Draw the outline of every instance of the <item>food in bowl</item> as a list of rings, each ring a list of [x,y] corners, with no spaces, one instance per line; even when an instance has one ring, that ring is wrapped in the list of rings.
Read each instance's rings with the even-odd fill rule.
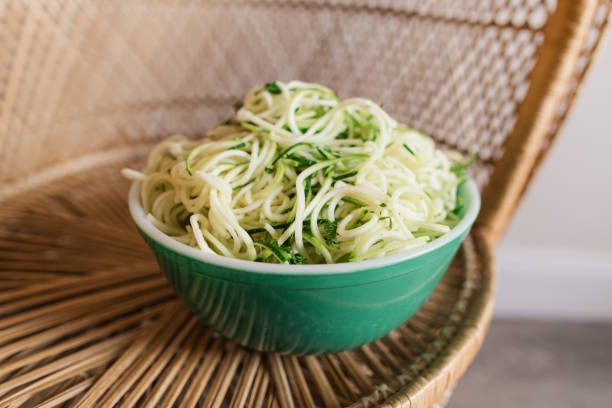
[[[396,123],[377,105],[365,99],[339,100],[332,91],[319,85],[293,81],[286,84],[273,82],[248,92],[242,107],[224,124],[212,130],[205,141],[191,141],[178,135],[160,143],[150,153],[145,171],[124,170],[124,174],[134,180],[129,197],[130,214],[174,289],[197,316],[227,337],[256,350],[298,354],[313,354],[335,352],[363,345],[390,332],[411,317],[427,299],[447,269],[478,214],[480,203],[477,185],[466,176],[461,156],[436,149],[433,141],[421,133]]]
[[[465,179],[465,169],[468,165],[459,154],[438,149],[430,137],[396,121],[374,102],[363,98],[339,99],[333,91],[321,85],[296,81],[285,83],[275,81],[250,90],[234,116],[210,132],[205,140],[193,141],[178,135],[163,141],[151,150],[144,173],[126,168],[123,175],[140,183],[139,199],[147,218],[158,230],[178,241],[207,253],[251,261],[285,264],[329,264],[370,260],[387,256],[429,243],[448,233],[459,221],[458,187]]]
[[[458,195],[463,203],[458,213],[460,220],[450,232],[427,244],[383,257],[362,261],[328,264],[280,264],[249,261],[208,253],[182,243],[163,233],[150,222],[140,200],[140,182],[133,183],[129,196],[130,213],[143,238],[152,249],[162,270],[178,294],[199,318],[224,335],[248,347],[264,351],[298,354],[313,354],[337,352],[365,344],[386,334],[410,318],[427,299],[445,273],[461,243],[467,235],[478,213],[480,203],[478,190],[473,180],[469,179],[459,186]]]

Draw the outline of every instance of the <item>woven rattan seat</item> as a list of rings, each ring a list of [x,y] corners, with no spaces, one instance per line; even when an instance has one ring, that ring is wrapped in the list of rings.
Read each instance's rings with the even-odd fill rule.
[[[493,310],[493,249],[529,181],[567,114],[589,65],[610,12],[610,1],[398,1],[391,0],[225,1],[8,1],[0,4],[0,384],[0,406],[78,407],[143,406],[367,407],[376,406],[430,407],[443,404],[480,347]],[[341,95],[373,98],[397,118],[432,135],[444,146],[480,156],[471,170],[484,195],[480,219],[431,297],[407,323],[382,339],[355,350],[323,356],[282,356],[249,350],[223,338],[194,317],[176,297],[132,223],[125,203],[129,183],[118,174],[123,165],[139,166],[152,143],[175,132],[197,137],[232,113],[232,106],[252,86],[275,78],[314,81],[329,85]]]

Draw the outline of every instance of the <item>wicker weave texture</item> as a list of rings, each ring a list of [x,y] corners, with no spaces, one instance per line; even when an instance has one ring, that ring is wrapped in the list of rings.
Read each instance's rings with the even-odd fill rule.
[[[129,182],[120,178],[118,170],[125,162],[112,162],[107,165],[67,176],[38,190],[15,198],[0,207],[0,216],[4,221],[0,240],[0,406],[130,406],[266,406],[271,407],[342,406],[365,407],[380,403],[403,389],[420,384],[445,359],[445,352],[465,334],[465,327],[482,332],[489,318],[482,323],[482,311],[476,300],[490,297],[491,258],[476,251],[474,238],[467,239],[449,271],[430,299],[410,321],[387,337],[356,350],[326,356],[300,357],[270,355],[247,350],[223,338],[197,320],[175,296],[131,222],[124,200]],[[465,366],[477,349],[478,340],[463,358]],[[429,403],[440,395],[427,395]],[[102,185],[91,180],[105,180]]]
[[[0,25],[3,29],[0,80],[3,113],[1,181],[8,182],[59,161],[108,148],[160,138],[177,131],[196,136],[231,114],[231,106],[252,86],[274,78],[287,79],[296,78],[328,84],[338,90],[341,96],[366,96],[382,103],[392,114],[464,153],[479,152],[478,180],[485,184],[492,164],[503,152],[503,143],[515,123],[517,107],[525,95],[530,70],[534,67],[537,48],[544,41],[541,28],[551,9],[537,1],[515,6],[453,1],[455,7],[442,7],[450,2],[432,2],[428,7],[418,6],[419,2],[370,2],[360,5],[353,2],[181,2],[132,0],[125,2],[30,2],[8,1],[0,11]]]
[[[260,1],[52,1],[6,0],[0,7],[0,155],[0,184],[14,184],[29,174],[76,157],[158,139],[178,131],[196,137],[231,114],[231,107],[251,86],[273,79],[300,79],[327,84],[338,90],[341,96],[364,96],[380,102],[392,115],[430,134],[449,147],[468,154],[478,152],[479,159],[472,171],[480,185],[485,187],[509,137],[515,136],[518,142],[529,136],[515,130],[545,36],[547,24],[560,7],[581,16],[577,23],[558,15],[560,30],[565,22],[592,29],[591,34],[578,36],[585,53],[569,58],[576,75],[571,78],[537,78],[539,82],[557,81],[556,86],[563,88],[554,100],[557,118],[546,118],[548,136],[554,135],[574,94],[609,11],[609,0],[555,1],[534,0],[512,1],[314,1],[296,2],[276,0]],[[532,149],[545,149],[550,138],[540,134]],[[564,40],[551,45],[569,54]],[[498,185],[511,182],[504,173],[495,180]],[[541,105],[541,92],[528,105]],[[490,195],[511,195],[494,191]],[[518,180],[523,189],[527,180]]]
[[[609,0],[554,1],[534,0],[512,1],[314,1],[296,2],[276,0],[260,1],[44,1],[6,0],[0,8],[0,62],[0,184],[14,184],[34,172],[76,157],[159,139],[177,131],[196,137],[231,114],[231,107],[251,86],[273,79],[300,79],[328,84],[345,96],[364,96],[380,102],[392,115],[426,132],[449,147],[467,154],[478,152],[479,158],[472,171],[480,185],[485,187],[509,137],[514,139],[513,151],[526,139],[538,132],[529,149],[545,150],[572,100],[609,12]],[[546,131],[526,131],[518,119],[537,64],[546,65],[566,57],[573,71],[554,78],[538,77],[536,82],[561,88],[552,102],[556,117],[545,117]],[[550,45],[554,54],[538,59],[551,22],[556,32],[571,24],[577,27]],[[485,190],[485,194],[506,198],[514,207],[521,193]],[[546,86],[526,104],[533,112],[550,90]],[[576,37],[584,53],[574,56],[565,43]],[[494,213],[504,204],[485,196],[483,201]],[[513,182],[506,172],[495,178],[497,186]],[[522,192],[529,178],[515,180]],[[487,222],[506,223],[508,217],[498,220],[488,216]],[[574,22],[558,9],[569,9],[569,17],[579,16]],[[526,164],[532,169],[533,157]]]
[[[232,406],[397,406],[428,407],[446,397],[479,348],[492,311],[492,245],[502,232],[531,177],[557,133],[590,64],[610,12],[610,0],[429,0],[188,1],[148,0],[4,0],[0,6],[0,406]],[[276,78],[317,81],[337,89],[342,97],[363,96],[376,100],[395,117],[427,132],[447,147],[480,155],[472,171],[483,190],[483,216],[442,282],[418,314],[393,334],[360,349],[322,357],[280,357],[251,352],[224,340],[188,314],[169,289],[128,218],[125,200],[126,184],[117,173],[126,162],[137,165],[150,144],[177,131],[196,137],[232,113],[232,106],[251,86]]]

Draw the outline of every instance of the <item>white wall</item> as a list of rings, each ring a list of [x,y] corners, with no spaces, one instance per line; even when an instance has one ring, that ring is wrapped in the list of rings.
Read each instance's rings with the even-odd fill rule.
[[[574,106],[558,138],[522,202],[498,250],[499,279],[496,312],[499,316],[523,316],[612,320],[612,55],[611,36],[608,32]]]

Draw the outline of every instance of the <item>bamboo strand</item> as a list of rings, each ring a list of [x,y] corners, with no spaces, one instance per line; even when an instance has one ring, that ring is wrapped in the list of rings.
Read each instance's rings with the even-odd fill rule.
[[[336,354],[336,356],[344,366],[346,370],[351,376],[350,378],[355,382],[362,392],[370,391],[373,387],[371,381],[363,372],[358,366],[355,360],[350,356],[349,352],[343,352]]]
[[[64,323],[70,328],[70,320],[85,316],[87,319],[87,314],[98,311],[105,306],[105,302],[97,302],[93,304],[85,304],[82,308],[65,310],[61,313],[47,314],[36,319],[26,321],[14,326],[0,330],[0,343],[9,341],[38,331],[47,327],[52,327]],[[171,289],[164,285],[158,289],[160,290],[152,291],[145,295],[148,301],[157,299],[161,300],[166,299],[172,295]],[[92,316],[93,320],[99,316]],[[120,299],[108,299],[116,301]],[[132,294],[134,297],[136,294]]]
[[[261,362],[261,354],[257,352],[252,352],[248,354],[247,359],[248,359],[243,368],[234,394],[230,403],[230,408],[241,408],[245,406],[250,393],[257,388],[254,386],[257,370]]]
[[[92,273],[89,277],[63,277],[57,280],[45,282],[27,286],[17,290],[13,290],[9,292],[0,293],[0,303],[5,303],[17,299],[21,299],[49,291],[58,290],[62,288],[94,282],[98,280],[102,280],[107,277],[111,277],[119,273],[125,272],[124,267],[119,267]],[[147,261],[146,266],[137,264],[132,266],[133,269],[130,269],[130,274],[134,274],[135,277],[157,274],[158,273]]]
[[[207,386],[210,378],[215,370],[218,363],[222,356],[225,343],[224,339],[218,336],[212,343],[211,347],[206,352],[203,357],[203,360],[190,386],[186,392],[185,397],[181,405],[188,407],[196,406],[201,397],[204,390]]]
[[[135,360],[150,342],[174,316],[175,313],[180,309],[180,305],[176,304],[171,307],[168,307],[152,328],[147,331],[144,336],[138,337],[135,340],[123,353],[119,359],[105,372],[78,402],[78,407],[84,407],[93,406],[96,402],[106,391],[108,386],[112,385],[120,376]]]
[[[48,387],[80,374],[95,367],[106,364],[119,354],[121,348],[114,348],[108,347],[109,342],[97,348],[103,348],[103,352],[98,351],[90,356],[80,360],[72,361],[70,365],[58,371],[52,370],[53,374],[48,375],[41,379],[25,387],[20,389],[13,394],[0,401],[0,404],[8,403],[25,395],[31,395],[38,391],[42,390]],[[37,374],[28,373],[28,375],[22,377],[29,380],[34,378]],[[16,386],[21,385],[14,378],[9,386]],[[124,343],[118,342],[114,345],[127,344],[129,338],[125,337]],[[1,385],[4,388],[9,388],[6,383]],[[68,357],[73,358],[73,356]]]
[[[203,407],[220,407],[225,399],[229,388],[239,364],[241,363],[245,354],[245,350],[231,342],[231,345],[227,353],[224,357],[216,373],[215,377],[210,386],[210,389],[204,400]]]
[[[404,362],[399,359],[398,356],[393,354],[386,346],[384,342],[380,340],[370,343],[371,349],[373,353],[380,357],[381,363],[386,367],[390,368],[390,375],[403,372],[402,366]]]
[[[98,291],[93,299],[91,296],[84,296],[73,299],[69,299],[35,309],[19,313],[5,318],[0,321],[0,325],[4,330],[0,331],[0,338],[2,338],[2,333],[9,327],[18,323],[30,321],[37,318],[42,318],[47,315],[56,314],[66,311],[71,311],[74,313],[72,316],[87,312],[89,308],[98,307],[108,301],[123,296],[142,290],[149,290],[165,284],[162,280],[154,279],[153,280],[139,281],[127,283],[119,287],[108,288]]]
[[[24,383],[28,383],[49,374],[70,366],[77,362],[82,360],[89,355],[100,353],[110,350],[112,351],[116,350],[116,346],[121,345],[129,341],[133,337],[133,332],[126,332],[121,335],[111,338],[65,357],[54,361],[48,364],[6,381],[0,385],[0,396]]]
[[[253,391],[251,399],[248,406],[253,408],[258,407],[262,407],[268,390],[269,382],[269,376],[268,371],[264,367],[264,363],[258,367],[256,376],[253,382]]]
[[[161,353],[155,362],[149,366],[144,358],[139,364],[140,370],[126,374],[122,382],[129,378],[137,378],[144,373],[142,377],[126,397],[121,405],[128,407],[136,406],[137,402],[154,380],[158,378],[160,373],[177,350],[180,345],[197,323],[197,319],[192,315],[175,336],[172,327],[166,328],[168,334],[159,341],[158,345]],[[113,402],[111,405],[116,406],[119,398],[121,395],[118,391],[114,399],[110,400],[111,389],[108,393],[109,397],[102,402],[101,405]],[[148,347],[147,359],[151,361],[157,356],[157,347]],[[162,350],[165,342],[172,337],[171,342]],[[182,323],[181,318],[177,316],[175,321]]]
[[[63,322],[62,318],[52,323],[50,328],[32,336],[24,338],[4,346],[0,347],[0,355],[7,356],[22,350],[37,346],[48,344],[60,338],[90,326],[132,311],[137,308],[142,307],[155,301],[161,302],[168,299],[171,293],[168,287],[161,290],[145,294],[119,303],[94,315],[87,315],[77,319],[56,326],[56,324]],[[49,326],[44,325],[34,325],[33,332]]]
[[[312,378],[316,385],[324,402],[327,407],[339,407],[340,404],[336,397],[335,393],[330,385],[328,380],[317,359],[311,356],[306,356],[304,360],[308,368],[312,374]]]
[[[300,406],[309,407],[315,406],[315,404],[307,383],[298,360],[296,356],[288,356],[283,359],[285,367],[287,368],[288,378],[300,401]]]
[[[4,375],[29,364],[33,364],[46,358],[51,356],[58,355],[67,350],[81,346],[93,340],[108,336],[111,333],[126,328],[153,316],[157,315],[164,305],[145,310],[131,316],[125,317],[120,320],[114,321],[105,325],[86,332],[79,336],[73,337],[53,346],[39,350],[20,359],[6,363],[0,367],[0,378]]]
[[[207,329],[188,357],[186,368],[179,373],[178,377],[172,385],[168,392],[164,401],[164,406],[174,406],[175,403],[179,398],[182,393],[186,392],[185,387],[188,381],[200,363],[205,353],[208,349],[209,343],[213,336],[212,330]],[[181,404],[179,405],[186,406],[185,404]]]
[[[321,362],[322,365],[326,365],[327,371],[334,386],[335,390],[348,400],[355,400],[359,394],[359,390],[352,380],[343,372],[342,368],[337,356],[331,354],[324,357]]]
[[[165,366],[165,372],[161,374],[156,383],[142,404],[143,407],[152,408],[159,406],[164,395],[175,379],[186,362],[188,357],[192,351],[198,339],[201,335],[202,330],[197,327],[192,330],[184,344],[179,348],[173,360]]]
[[[52,408],[57,406],[79,395],[89,387],[94,382],[90,379],[86,379],[55,395],[49,399],[37,405],[36,404],[36,408]]]
[[[389,368],[382,364],[378,357],[371,349],[370,343],[362,347],[358,350],[359,354],[364,358],[370,368],[374,371],[375,375],[382,379],[385,379],[391,377],[393,373]]]
[[[14,313],[19,310],[28,308],[36,305],[65,299],[71,296],[103,287],[123,283],[132,280],[136,280],[141,277],[151,275],[150,270],[150,264],[143,268],[147,272],[139,271],[137,267],[121,268],[104,278],[96,275],[84,277],[67,285],[55,286],[52,291],[45,293],[27,291],[21,296],[28,296],[19,300],[6,304],[0,305],[0,315]]]
[[[280,356],[276,354],[267,354],[267,359],[276,391],[275,395],[281,408],[290,408],[294,407],[291,389],[289,385],[285,370],[282,363]]]

